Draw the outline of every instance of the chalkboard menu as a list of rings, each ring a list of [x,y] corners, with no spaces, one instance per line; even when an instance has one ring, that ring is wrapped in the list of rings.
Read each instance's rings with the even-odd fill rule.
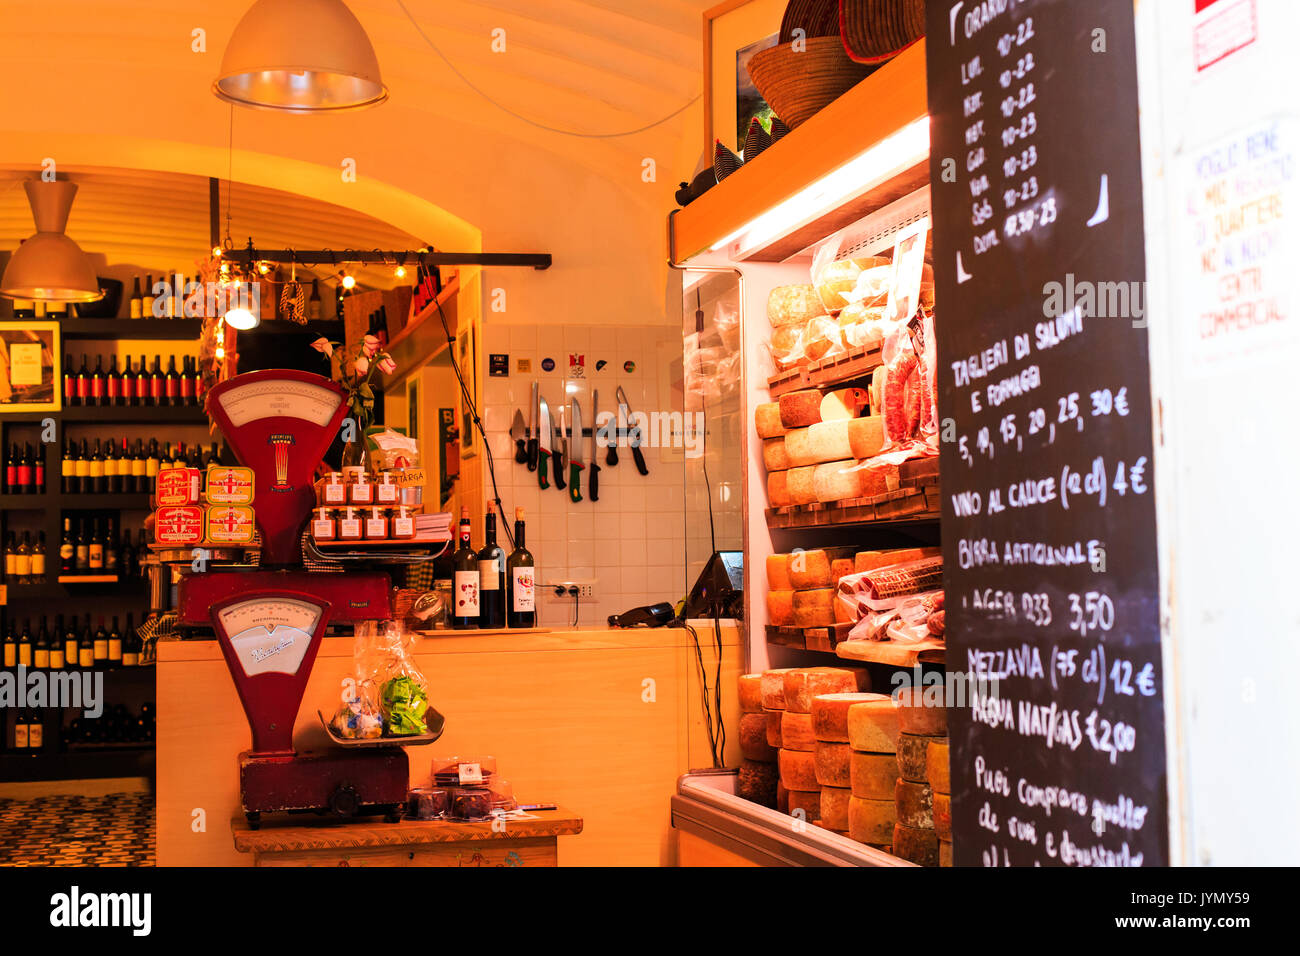
[[[931,176],[938,311],[937,331],[948,669],[967,674],[963,700],[949,700],[955,865],[1164,865],[1168,860],[1165,754],[1135,55],[1132,0],[969,0],[928,4],[927,73],[932,134]]]

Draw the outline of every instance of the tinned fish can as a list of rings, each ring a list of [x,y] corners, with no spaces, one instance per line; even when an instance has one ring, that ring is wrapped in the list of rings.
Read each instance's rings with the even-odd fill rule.
[[[199,544],[203,539],[205,530],[204,509],[196,505],[166,506],[158,508],[155,517],[154,537],[156,545],[164,547],[186,547]]]
[[[247,545],[252,543],[255,530],[254,508],[244,505],[210,505],[207,510],[207,542],[216,545]]]
[[[158,506],[185,506],[199,504],[201,477],[199,469],[184,467],[175,467],[159,471],[156,480],[156,497]]]
[[[251,505],[254,497],[254,473],[251,468],[208,465],[204,495],[207,503],[213,505]]]

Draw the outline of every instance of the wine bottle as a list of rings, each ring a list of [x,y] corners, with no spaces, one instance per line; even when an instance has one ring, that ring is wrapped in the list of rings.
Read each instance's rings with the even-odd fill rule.
[[[133,319],[139,319],[143,317],[143,298],[141,293],[140,278],[138,275],[134,277],[133,290],[129,302],[129,317]]]
[[[106,493],[105,456],[99,440],[96,436],[93,452],[89,464],[90,492],[99,495]]]
[[[29,726],[25,709],[19,709],[15,717],[14,734],[14,749],[26,753],[29,745]]]
[[[85,406],[91,404],[90,392],[91,388],[91,377],[86,353],[83,352],[81,365],[78,370],[76,384],[77,406]]]
[[[161,361],[160,356],[156,354],[150,376],[149,389],[149,406],[160,407],[165,403],[164,386],[164,377],[161,368]]]
[[[451,611],[452,626],[456,629],[478,628],[480,614],[478,557],[471,545],[471,526],[468,508],[462,508],[459,530],[459,546],[453,557],[453,607]]]
[[[95,666],[94,637],[91,625],[90,615],[87,613],[85,627],[81,632],[78,640],[79,656],[79,667],[83,670],[93,670]]]
[[[126,617],[126,626],[122,638],[122,667],[134,667],[139,666],[140,649],[133,622],[133,613],[128,613]]]
[[[13,584],[16,578],[17,556],[16,532],[10,531],[6,537],[5,558],[5,580]]]
[[[80,667],[77,632],[77,617],[73,615],[67,628],[61,627],[66,665],[69,669],[76,669]]]
[[[108,668],[118,668],[123,666],[123,641],[119,626],[119,618],[115,615],[112,619],[112,626],[108,636]]]
[[[480,628],[499,629],[506,626],[506,599],[505,570],[506,556],[496,539],[496,515],[488,511],[485,520],[485,544],[478,554],[480,589]]]
[[[94,522],[88,546],[88,569],[92,572],[103,572],[105,564],[105,553],[104,540],[102,536],[100,523],[97,518]]]
[[[118,367],[117,357],[114,353],[110,358],[110,363],[106,374],[105,387],[105,394],[106,404],[112,406],[122,405],[122,374]]]
[[[45,451],[43,445],[38,445],[30,456],[32,473],[32,493],[44,495],[46,478],[45,469]]]
[[[71,528],[71,518],[65,516],[63,522],[63,533],[60,545],[60,568],[63,573],[71,573],[76,571],[76,543]]]
[[[32,640],[30,632],[30,621],[25,621],[18,640],[18,666],[30,669],[33,665],[33,649]]]
[[[175,356],[169,356],[168,366],[164,383],[165,405],[174,406],[180,404],[180,377],[177,372],[175,364]]]
[[[31,558],[31,576],[33,584],[41,584],[46,582],[46,534],[43,530],[38,533],[37,543],[33,546]]]
[[[71,354],[65,354],[64,364],[62,372],[63,399],[65,406],[72,407],[78,404],[76,390],[76,373],[73,367]]]
[[[96,366],[90,380],[90,403],[96,406],[103,406],[106,401],[106,378],[102,361],[102,355],[96,357]]]
[[[121,536],[119,564],[119,575],[122,580],[130,580],[136,578],[139,573],[137,562],[138,557],[132,544],[129,530],[124,528]]]
[[[109,516],[106,520],[105,532],[102,539],[103,543],[103,569],[106,574],[119,574],[119,554],[113,524],[113,518]]]
[[[56,671],[63,670],[67,666],[66,649],[64,638],[63,615],[59,613],[56,617],[55,625],[50,637],[50,669]]]
[[[30,443],[25,442],[20,452],[17,469],[17,492],[23,494],[31,494],[35,492],[35,486],[33,460],[34,457]]]
[[[156,297],[153,277],[151,274],[146,276],[146,282],[142,298],[141,317],[148,319],[157,318],[156,311]]]
[[[525,548],[524,508],[516,508],[515,515],[514,535],[515,547],[507,559],[507,578],[509,590],[509,602],[507,616],[507,625],[512,628],[531,628],[536,626],[535,597],[535,571],[533,555]]]
[[[50,645],[48,633],[43,621],[42,626],[35,639],[33,647],[33,665],[36,670],[50,670]]]
[[[141,354],[139,363],[136,370],[135,391],[135,406],[147,406],[150,402],[150,381],[145,354]]]
[[[17,474],[18,464],[17,443],[13,442],[10,447],[6,459],[4,469],[4,490],[11,494],[17,493]]]
[[[84,573],[88,571],[90,562],[89,555],[90,543],[86,528],[86,523],[84,519],[79,524],[78,534],[75,547],[75,570],[79,573]]]
[[[120,493],[129,493],[134,490],[131,474],[131,461],[128,440],[124,435],[117,450],[117,454],[115,470],[115,488]]]
[[[20,585],[31,584],[31,551],[30,532],[24,529],[22,538],[15,551],[15,582]]]
[[[2,660],[4,669],[12,671],[17,667],[18,660],[17,651],[17,644],[13,630],[12,622],[10,622],[4,633],[3,642],[3,655]]]
[[[179,381],[179,403],[188,406],[193,406],[195,397],[194,386],[194,377],[191,370],[193,358],[186,355],[183,359],[183,366]]]
[[[82,438],[79,451],[75,464],[76,487],[75,491],[80,494],[88,494],[93,492],[93,485],[91,477],[91,461],[87,439]]]
[[[108,650],[109,636],[104,625],[104,616],[100,615],[98,621],[98,628],[94,633],[92,642],[94,667],[97,671],[106,669],[108,660]]]
[[[311,321],[319,321],[322,317],[322,302],[319,291],[319,280],[313,277],[312,284],[312,291],[308,303],[308,319]]]
[[[44,748],[44,718],[43,711],[37,707],[28,712],[27,730],[28,742],[28,752],[32,754],[41,752]]]

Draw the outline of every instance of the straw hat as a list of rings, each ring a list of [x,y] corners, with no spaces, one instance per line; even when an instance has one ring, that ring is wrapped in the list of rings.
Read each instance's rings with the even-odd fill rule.
[[[872,68],[854,62],[847,57],[841,37],[835,36],[809,37],[797,51],[789,42],[755,53],[749,62],[749,72],[754,85],[771,108],[792,130],[850,89],[872,72]]]
[[[912,43],[925,35],[925,0],[839,0],[840,31],[848,56],[857,63],[878,64],[890,59]]]

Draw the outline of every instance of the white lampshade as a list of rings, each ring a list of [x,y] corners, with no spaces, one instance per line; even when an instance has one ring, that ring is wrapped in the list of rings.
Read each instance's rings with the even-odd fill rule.
[[[377,56],[361,24],[341,0],[257,0],[237,25],[224,53],[219,77],[213,83],[213,93],[223,100],[249,107],[304,113],[335,112],[381,104],[389,94],[381,79]]]
[[[78,186],[70,182],[31,180],[24,183],[37,231],[13,253],[0,280],[0,295],[10,298],[68,302],[92,302],[102,297],[97,277],[89,259],[75,242],[63,234]]]

